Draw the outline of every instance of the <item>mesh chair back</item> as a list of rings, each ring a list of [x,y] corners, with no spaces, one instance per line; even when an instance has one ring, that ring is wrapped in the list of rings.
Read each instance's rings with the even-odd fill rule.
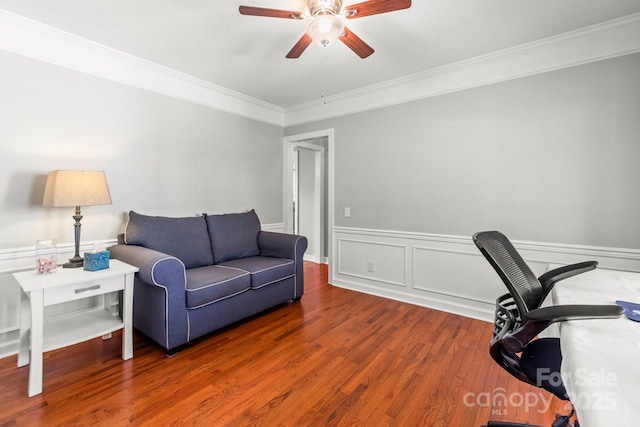
[[[477,232],[473,237],[474,242],[484,256],[494,268],[505,284],[512,295],[522,316],[526,317],[527,313],[531,310],[540,307],[544,298],[544,292],[540,282],[505,235],[497,231]]]

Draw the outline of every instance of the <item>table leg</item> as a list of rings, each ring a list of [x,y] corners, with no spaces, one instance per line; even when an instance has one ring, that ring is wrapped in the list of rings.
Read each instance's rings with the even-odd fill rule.
[[[103,305],[104,310],[110,313],[111,313],[111,306],[110,302],[111,298],[111,294],[104,294],[100,297],[102,297]],[[112,333],[108,333],[106,334],[101,336],[102,340],[107,340],[112,338]]]
[[[29,297],[25,292],[21,290],[20,313],[20,321],[19,342],[17,366],[20,367],[28,365],[30,361],[30,356],[29,352],[30,348],[30,316]]]
[[[31,307],[31,325],[30,330],[31,340],[31,350],[28,391],[28,396],[31,397],[42,392],[43,368],[43,289],[31,291],[30,295]]]
[[[133,357],[133,334],[132,321],[134,274],[125,274],[125,283],[123,293],[123,308],[122,312],[123,320],[123,328],[122,359],[127,360]]]

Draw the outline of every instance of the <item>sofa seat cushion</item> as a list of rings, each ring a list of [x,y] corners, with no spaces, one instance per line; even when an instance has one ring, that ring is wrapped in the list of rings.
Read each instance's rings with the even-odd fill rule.
[[[125,243],[133,245],[138,245],[174,256],[182,261],[187,269],[209,265],[213,265],[213,256],[205,217],[166,217],[142,215],[130,210],[129,219],[125,231]]]
[[[269,257],[256,256],[251,257],[227,261],[219,265],[236,268],[249,272],[251,276],[251,288],[255,289],[260,288],[287,278],[295,276],[295,265],[293,261],[289,259]]]
[[[213,266],[207,266],[186,270],[186,306],[191,309],[201,307],[241,293],[250,289],[250,275],[247,271],[232,267],[220,266],[215,265]]]

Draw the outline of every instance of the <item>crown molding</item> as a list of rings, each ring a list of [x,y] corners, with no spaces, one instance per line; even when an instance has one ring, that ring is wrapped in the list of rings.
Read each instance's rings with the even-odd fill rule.
[[[108,47],[0,9],[0,49],[67,68],[256,120],[283,127],[297,125],[389,106],[569,67],[640,52],[640,13],[635,14],[580,29],[408,76],[329,97],[322,101],[314,101],[285,109]]]
[[[314,101],[285,109],[285,127],[291,126],[375,109],[514,79],[532,75],[640,52],[640,12],[627,16],[551,37],[513,47],[412,75],[329,97],[322,101]]]
[[[74,70],[187,101],[278,126],[284,126],[284,109],[262,101],[151,62],[85,39],[72,34],[0,9],[0,49]]]

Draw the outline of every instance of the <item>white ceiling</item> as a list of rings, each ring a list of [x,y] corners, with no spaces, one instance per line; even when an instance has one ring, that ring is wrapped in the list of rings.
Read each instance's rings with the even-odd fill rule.
[[[299,59],[286,59],[285,55],[304,32],[305,23],[300,21],[239,15],[238,5],[245,5],[292,10],[306,10],[306,0],[0,0],[0,8],[150,61],[283,108],[287,108],[319,100],[321,93],[330,96],[426,71],[438,67],[635,13],[640,11],[640,0],[414,0],[410,9],[350,20],[347,26],[376,50],[368,59],[361,59],[340,42],[325,48],[312,44]],[[357,3],[361,0],[344,0],[345,5]]]

